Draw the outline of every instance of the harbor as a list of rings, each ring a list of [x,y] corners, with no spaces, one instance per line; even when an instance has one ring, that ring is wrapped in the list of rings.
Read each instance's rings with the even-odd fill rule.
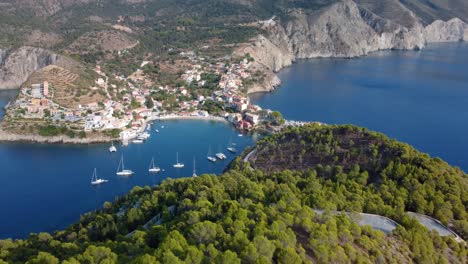
[[[125,147],[116,141],[112,142],[117,152],[110,152],[111,143],[80,145],[40,144],[6,143],[0,145],[0,159],[5,168],[0,178],[0,199],[13,202],[0,204],[0,210],[9,212],[12,217],[2,220],[0,227],[0,238],[23,238],[31,232],[51,231],[63,228],[79,220],[80,214],[101,208],[106,201],[114,201],[115,197],[125,194],[137,186],[154,186],[169,178],[191,177],[194,173],[193,164],[195,159],[197,175],[221,173],[238,154],[231,153],[226,149],[231,139],[235,142],[238,153],[242,152],[246,147],[253,145],[257,135],[246,135],[239,137],[236,129],[223,123],[200,120],[163,120],[152,124],[148,133],[152,135],[142,144],[130,144]],[[133,176],[117,176],[116,171],[123,154],[124,167],[134,172]],[[226,156],[226,160],[209,161],[206,156],[211,145],[212,155],[222,151]],[[97,178],[109,181],[98,185],[91,185],[94,167],[97,171]],[[184,164],[184,168],[174,169],[177,151],[179,155],[179,162]],[[154,167],[160,167],[160,172],[149,172],[154,157]],[[29,161],[25,167],[24,160]]]

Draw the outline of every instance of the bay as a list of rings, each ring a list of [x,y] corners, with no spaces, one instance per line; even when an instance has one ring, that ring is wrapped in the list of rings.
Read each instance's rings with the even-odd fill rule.
[[[468,43],[443,43],[441,44],[432,44],[422,51],[385,51],[373,53],[365,57],[354,59],[314,59],[301,61],[281,71],[279,76],[283,83],[278,89],[271,93],[251,95],[252,101],[262,107],[280,111],[286,119],[310,121],[318,121],[331,124],[354,124],[384,133],[393,138],[409,143],[419,150],[442,158],[451,164],[468,171]]]
[[[7,143],[0,143],[0,166],[3,170],[0,174],[0,210],[2,216],[0,220],[0,238],[22,238],[33,232],[51,232],[62,229],[79,220],[80,215],[101,207],[105,201],[113,201],[117,196],[125,194],[135,186],[153,186],[168,178],[191,177],[193,170],[193,161],[195,157],[198,176],[205,173],[221,173],[236,155],[228,153],[226,148],[231,140],[240,152],[247,146],[253,145],[254,136],[239,137],[237,131],[232,127],[224,123],[192,120],[169,121],[157,122],[153,125],[150,139],[142,145],[131,144],[127,147],[118,146],[118,152],[112,154],[107,151],[110,144],[84,145],[62,145]],[[119,177],[115,174],[122,153],[127,168],[137,172],[131,177]],[[212,163],[205,158],[211,145],[213,155],[220,150],[228,156],[228,160]],[[109,180],[109,182],[96,187],[90,185],[93,168],[97,168],[98,176]],[[154,155],[157,166],[161,167],[164,171],[158,174],[148,174],[149,162]],[[172,166],[176,161],[176,152],[179,152],[179,160],[186,165],[183,169],[176,169]],[[3,91],[0,95],[1,102],[7,103],[8,99]],[[161,133],[155,133],[156,128]]]

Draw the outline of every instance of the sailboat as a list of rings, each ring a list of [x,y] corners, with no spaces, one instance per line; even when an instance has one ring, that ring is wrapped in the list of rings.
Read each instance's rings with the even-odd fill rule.
[[[183,168],[185,165],[184,164],[179,162],[178,157],[178,151],[177,153],[177,163],[172,166],[175,168]]]
[[[234,147],[235,144],[233,143],[231,143],[231,139],[229,144],[229,146],[228,144],[227,150],[232,153],[236,153],[237,151]]]
[[[118,151],[117,150],[115,146],[113,145],[113,141],[112,144],[109,148],[109,152],[113,153]]]
[[[196,167],[195,158],[193,160],[193,172],[192,177],[197,177],[196,171]]]
[[[148,171],[151,173],[157,173],[161,171],[161,169],[160,168],[155,166],[154,159],[154,157],[153,157],[150,163],[150,165]]]
[[[122,154],[117,170],[116,175],[121,176],[130,176],[134,174],[135,173],[131,170],[125,169],[124,167],[124,163],[123,156]]]
[[[97,185],[108,182],[108,180],[98,178],[97,175],[97,171],[95,167],[91,181],[91,185]]]
[[[212,162],[216,162],[217,160],[216,158],[212,156],[211,151],[211,146],[209,146],[209,150],[207,155],[207,159]]]

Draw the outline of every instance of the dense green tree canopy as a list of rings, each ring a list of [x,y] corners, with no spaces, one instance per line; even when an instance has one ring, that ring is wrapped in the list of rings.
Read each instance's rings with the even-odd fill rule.
[[[170,179],[155,187],[136,187],[127,195],[105,205],[101,210],[84,215],[77,224],[51,235],[44,233],[33,235],[24,240],[0,240],[0,259],[12,263],[56,263],[60,260],[64,263],[413,263],[467,263],[467,245],[456,241],[451,237],[441,237],[435,232],[430,232],[403,212],[415,211],[434,216],[466,236],[467,210],[466,175],[458,169],[451,167],[439,159],[432,159],[407,145],[391,140],[380,134],[349,126],[311,126],[291,128],[260,141],[250,163],[245,163],[238,157],[221,176],[210,175],[181,179]],[[344,214],[333,214],[327,210],[339,210],[375,213],[388,216],[400,224],[392,234],[385,234],[368,226],[360,226]],[[325,214],[315,213],[314,209],[325,209]]]

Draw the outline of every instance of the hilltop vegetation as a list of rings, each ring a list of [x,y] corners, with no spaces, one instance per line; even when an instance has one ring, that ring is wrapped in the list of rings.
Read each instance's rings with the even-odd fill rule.
[[[449,221],[466,221],[466,195],[463,191],[466,187],[466,175],[437,159],[432,159],[404,144],[393,141],[380,134],[354,127],[331,127],[307,126],[302,128],[289,129],[285,132],[262,140],[258,146],[259,152],[251,163],[255,170],[238,158],[222,176],[206,175],[194,178],[167,180],[155,187],[136,187],[127,195],[111,203],[105,203],[101,210],[81,216],[80,222],[52,235],[44,233],[32,235],[25,240],[14,241],[8,240],[0,241],[0,258],[10,263],[57,263],[61,260],[67,263],[334,263],[467,263],[467,245],[457,243],[451,237],[440,237],[434,232],[429,232],[402,211],[424,208],[430,199],[425,195],[432,191],[444,206],[452,206],[444,213],[451,215]],[[361,227],[343,215],[317,214],[312,209],[335,209],[353,211],[376,211],[390,216],[401,224],[392,234],[386,235],[369,227]],[[263,150],[283,151],[295,156],[301,153],[301,141],[305,141],[304,148],[310,151],[317,145],[317,155],[325,155],[320,164],[310,162],[293,170],[284,163],[284,168],[264,166],[261,162]],[[355,153],[359,158],[350,159],[341,165],[342,160],[329,159],[332,155],[323,150],[327,146],[331,149],[355,149],[345,144],[352,138],[356,149],[361,149],[363,153]],[[412,193],[421,189],[425,191],[419,200],[415,200]],[[440,186],[434,186],[434,178],[441,179]],[[399,182],[394,182],[395,174],[401,177]],[[271,159],[276,161],[278,156],[272,155]],[[413,186],[405,185],[408,180]],[[381,151],[387,154],[380,156]]]
[[[342,210],[374,213],[396,218],[405,211],[412,211],[433,216],[444,223],[454,226],[466,238],[468,234],[468,215],[467,211],[468,197],[468,179],[465,173],[458,168],[452,167],[438,158],[431,158],[426,154],[417,151],[409,145],[389,139],[382,134],[351,126],[310,126],[303,128],[291,128],[282,133],[267,138],[259,142],[256,154],[251,157],[251,166],[270,172],[281,171],[287,169],[304,171],[314,167],[318,177],[342,184],[334,194],[330,193],[328,198],[339,205],[341,201],[353,201],[352,203],[340,205],[337,209]],[[354,197],[359,194],[359,200]]]

